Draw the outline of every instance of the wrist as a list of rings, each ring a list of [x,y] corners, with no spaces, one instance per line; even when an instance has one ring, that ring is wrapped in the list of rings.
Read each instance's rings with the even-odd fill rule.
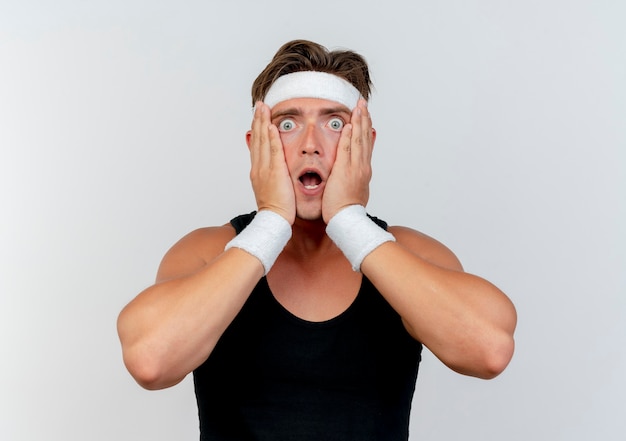
[[[267,274],[291,237],[292,229],[288,221],[280,215],[270,210],[260,210],[256,214],[253,220],[234,238],[226,245],[225,250],[235,247],[243,250],[260,260],[264,268],[264,274]]]
[[[379,226],[367,216],[365,208],[361,205],[352,205],[342,209],[333,216],[329,221],[326,228],[327,234],[343,253],[349,261],[354,271],[360,271],[360,267],[363,259],[379,246],[386,242],[395,240],[394,236]]]

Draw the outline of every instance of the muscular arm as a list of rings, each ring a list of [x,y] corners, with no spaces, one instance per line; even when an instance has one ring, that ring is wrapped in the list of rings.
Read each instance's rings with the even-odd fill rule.
[[[406,228],[395,227],[389,229],[398,241],[385,243],[375,249],[361,262],[360,269],[372,282],[395,310],[401,315],[405,326],[412,336],[424,344],[448,366],[457,372],[483,378],[491,378],[499,374],[511,360],[514,346],[513,334],[516,323],[516,312],[511,302],[498,288],[485,280],[464,272],[457,258],[444,246],[431,238]],[[351,204],[367,205],[371,172],[371,159],[375,138],[366,104],[362,100],[353,112],[350,125],[345,128],[339,142],[336,160],[325,191],[322,208],[324,219],[327,223],[341,210]]]
[[[463,272],[461,265],[455,256],[446,248],[434,240],[407,228],[395,227],[390,228],[398,242],[387,242],[376,249],[365,258],[360,269],[369,278],[390,304],[401,316],[408,331],[444,363],[456,372],[481,378],[494,378],[509,364],[514,348],[513,334],[516,324],[516,312],[510,300],[495,286],[482,278]]]
[[[181,239],[165,256],[160,266],[156,283],[142,292],[123,309],[118,318],[118,332],[122,345],[124,361],[129,371],[139,384],[148,389],[162,389],[176,384],[197,367],[208,357],[222,334],[241,308],[255,285],[263,274],[263,268],[258,259],[243,251],[235,248],[223,252],[224,246],[234,235],[234,230],[229,226],[198,230]]]
[[[166,254],[159,269],[156,283],[138,295],[121,313],[118,320],[118,331],[122,345],[124,361],[131,375],[146,389],[160,389],[175,385],[208,358],[220,337],[239,311],[264,272],[264,267],[259,259],[238,248],[232,248],[224,252],[224,247],[235,235],[234,228],[227,226],[197,230],[184,238]],[[258,102],[251,128],[247,135],[251,159],[251,180],[257,203],[258,210],[271,210],[281,215],[292,225],[295,217],[294,193],[277,128],[271,124],[270,108]]]

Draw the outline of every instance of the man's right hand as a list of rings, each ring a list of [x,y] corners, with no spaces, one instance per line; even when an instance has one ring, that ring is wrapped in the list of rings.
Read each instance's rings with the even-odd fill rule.
[[[247,135],[247,141],[249,148],[251,160],[251,166],[250,177],[257,204],[258,210],[271,210],[283,216],[292,226],[295,220],[296,209],[294,189],[286,162],[283,147],[277,127],[272,124],[270,107],[261,102],[257,101],[251,128]]]

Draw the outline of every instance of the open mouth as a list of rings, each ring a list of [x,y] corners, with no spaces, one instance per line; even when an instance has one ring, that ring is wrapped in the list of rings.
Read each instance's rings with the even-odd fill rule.
[[[303,174],[299,179],[306,189],[315,189],[321,184],[322,180],[319,174],[312,171],[310,171]]]

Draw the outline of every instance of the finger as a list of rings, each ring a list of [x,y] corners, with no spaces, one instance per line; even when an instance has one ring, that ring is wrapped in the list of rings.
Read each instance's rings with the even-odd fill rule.
[[[353,130],[353,126],[350,122],[343,127],[341,134],[338,144],[336,156],[335,161],[335,165],[339,164],[344,165],[349,165],[351,161],[352,139]]]
[[[251,155],[256,155],[258,151],[261,136],[260,131],[260,126],[261,110],[260,106],[263,103],[257,102],[254,109],[253,117],[251,125],[250,144],[250,150]]]
[[[260,128],[261,126],[262,110],[263,102],[257,102],[255,106],[254,111],[251,127],[252,138],[256,143],[257,147],[260,140],[261,135]]]
[[[363,107],[362,124],[365,141],[367,148],[367,152],[366,159],[368,163],[371,162],[372,154],[373,152],[374,140],[372,122],[371,115],[366,101],[363,101]]]
[[[354,114],[356,130],[354,135],[353,133],[353,142],[357,148],[354,153],[358,156],[354,159],[358,159],[361,163],[366,162],[367,164],[371,160],[372,144],[371,119],[365,100],[360,100],[355,109]]]
[[[362,136],[362,117],[361,102],[359,101],[354,109],[353,109],[351,117],[351,122],[353,126],[351,141],[351,156],[354,161],[360,161],[362,154],[363,141]]]
[[[265,167],[269,165],[270,158],[269,151],[269,141],[268,126],[270,123],[270,114],[269,109],[263,102],[258,102],[255,107],[255,111],[252,125],[251,146],[251,153],[254,163],[262,167]]]
[[[268,151],[269,159],[269,165],[270,169],[278,167],[283,167],[286,165],[286,161],[283,147],[279,132],[277,128],[274,124],[270,124],[267,131],[268,135],[268,141],[269,147]]]

